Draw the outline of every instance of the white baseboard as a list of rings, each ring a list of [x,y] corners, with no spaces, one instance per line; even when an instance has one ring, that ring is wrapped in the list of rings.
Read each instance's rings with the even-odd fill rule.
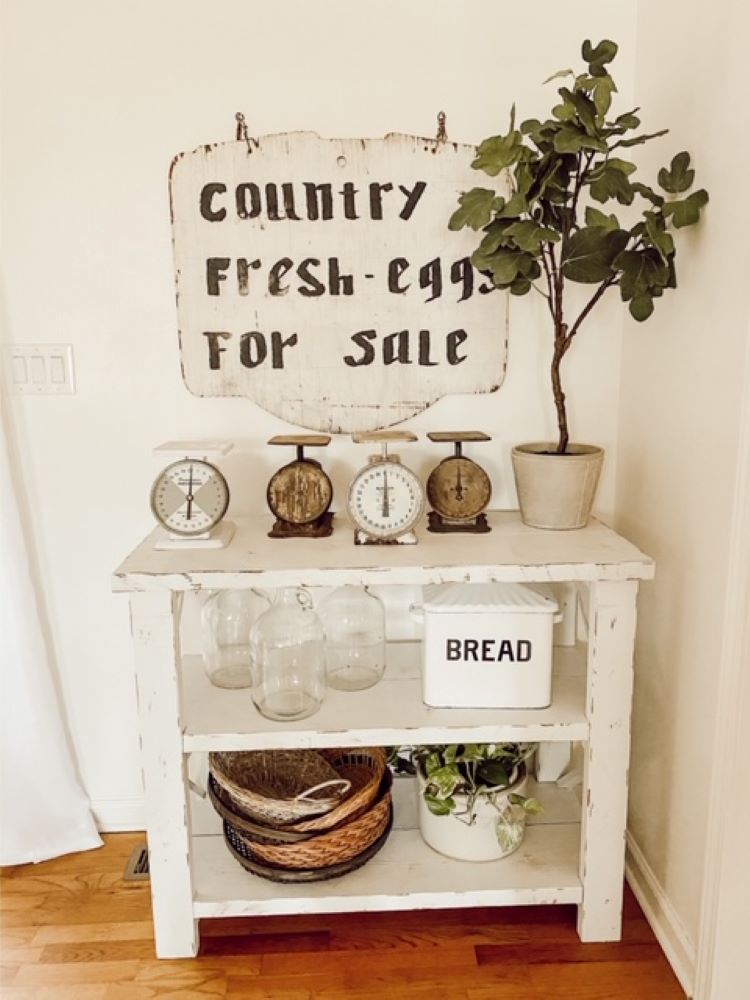
[[[696,949],[669,899],[632,835],[628,832],[625,870],[627,881],[647,919],[664,953],[687,996],[693,997],[696,968]]]
[[[94,800],[90,803],[98,829],[102,832],[117,832],[140,831],[145,830],[145,807],[143,797],[133,799]]]

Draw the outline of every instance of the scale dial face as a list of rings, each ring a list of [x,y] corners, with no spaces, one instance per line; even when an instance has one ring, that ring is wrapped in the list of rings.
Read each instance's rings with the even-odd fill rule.
[[[412,530],[422,515],[424,508],[424,492],[420,480],[412,470],[393,460],[374,461],[358,473],[350,486],[348,498],[348,507],[351,519],[359,530],[376,539],[385,540],[396,538]]]
[[[278,519],[294,524],[306,524],[315,521],[327,511],[332,500],[333,492],[331,481],[317,462],[307,459],[292,462],[278,470],[269,481],[267,492],[267,501],[271,510]]]
[[[229,489],[226,481],[217,468],[204,460],[184,459],[171,464],[162,471],[156,479],[151,489],[151,509],[157,519],[170,533],[188,537],[208,532],[218,524],[225,514],[229,503]]]
[[[485,471],[476,463],[462,456],[445,458],[431,473],[427,482],[427,497],[434,510],[444,518],[456,520],[471,520],[484,510],[490,502],[491,494],[491,482]]]

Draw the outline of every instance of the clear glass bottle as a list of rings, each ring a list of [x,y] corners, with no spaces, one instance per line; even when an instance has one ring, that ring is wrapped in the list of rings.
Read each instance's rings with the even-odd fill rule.
[[[204,603],[201,612],[203,660],[206,673],[212,684],[221,688],[246,688],[252,685],[252,662],[249,636],[251,627],[260,614],[267,609],[269,601],[260,592],[252,590],[222,590],[213,592]]]
[[[325,645],[327,682],[330,687],[348,691],[360,690],[371,687],[382,678],[385,668],[385,609],[382,601],[364,586],[346,585],[336,589],[321,602],[320,613],[326,638]]]
[[[272,607],[259,617],[251,629],[251,647],[255,666],[252,696],[256,707],[267,718],[282,721],[305,718],[316,712],[323,700],[326,688],[323,626],[314,610],[311,596],[302,588],[287,587],[277,590]]]

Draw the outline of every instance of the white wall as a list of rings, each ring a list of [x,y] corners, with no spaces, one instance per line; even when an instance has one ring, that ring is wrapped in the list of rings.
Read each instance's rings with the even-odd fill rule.
[[[572,0],[561,10],[552,0],[529,7],[492,2],[349,2],[264,4],[233,0],[214,6],[192,0],[114,2],[7,0],[2,27],[4,242],[1,276],[6,338],[19,343],[68,342],[74,346],[79,391],[72,397],[13,398],[13,412],[59,671],[83,781],[105,825],[140,823],[140,776],[126,599],[109,594],[109,573],[152,525],[147,494],[157,466],[150,449],[168,438],[228,437],[245,445],[226,465],[233,493],[232,513],[263,509],[262,481],[273,461],[263,442],[285,427],[245,399],[195,399],[180,382],[167,193],[167,168],[174,153],[233,136],[235,110],[245,111],[252,134],[309,128],[327,136],[380,136],[391,130],[434,135],[437,111],[445,109],[451,139],[474,142],[505,127],[513,99],[523,117],[545,114],[553,93],[540,82],[561,67],[578,63],[582,38],[613,37],[623,49],[616,65],[624,110],[632,90],[635,28],[632,8],[625,3]],[[496,506],[515,506],[508,452],[510,443],[552,435],[555,422],[546,382],[549,335],[547,319],[531,299],[514,301],[508,372],[504,387],[493,396],[446,399],[410,423],[416,429],[479,426],[495,436],[485,461],[494,479]],[[573,435],[605,445],[609,453],[599,505],[605,515],[613,509],[621,313],[614,302],[582,336],[567,360]],[[329,457],[339,492],[362,455],[338,440]],[[421,443],[411,455],[422,472],[436,455]]]
[[[737,95],[746,93],[743,52],[749,25],[745,6],[724,0],[712,6],[712,26],[707,23],[705,3],[672,0],[658,4],[641,4],[637,51],[636,96],[650,128],[669,125],[671,135],[646,147],[640,162],[651,175],[681,148],[692,152],[699,185],[708,188],[711,200],[700,228],[678,234],[678,291],[657,303],[654,316],[644,326],[629,322],[624,329],[617,487],[617,528],[656,559],[657,579],[642,588],[639,608],[629,826],[640,863],[653,892],[655,909],[664,923],[685,984],[691,983],[700,928],[709,781],[724,762],[713,757],[719,673],[725,668],[723,648],[739,441],[739,416],[746,385],[745,353],[748,335],[747,283],[750,266],[747,232],[750,210],[742,195],[750,153],[746,128],[738,126]]]

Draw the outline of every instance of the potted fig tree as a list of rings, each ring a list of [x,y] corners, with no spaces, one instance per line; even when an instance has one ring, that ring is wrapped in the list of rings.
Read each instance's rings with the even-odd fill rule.
[[[578,74],[566,69],[548,79],[567,81],[557,91],[559,99],[547,120],[528,119],[516,127],[514,105],[508,132],[484,139],[471,166],[497,180],[497,187],[477,187],[462,194],[448,225],[454,231],[468,226],[477,232],[479,241],[471,261],[500,288],[520,297],[534,291],[545,299],[552,333],[551,384],[559,434],[557,441],[518,445],[512,455],[522,519],[531,526],[561,529],[582,527],[588,519],[602,462],[601,448],[570,442],[565,393],[562,386],[561,364],[584,324],[591,325],[590,314],[610,289],[617,288],[633,319],[643,322],[653,314],[655,299],[676,286],[676,251],[672,230],[696,224],[709,197],[705,189],[691,191],[695,177],[687,151],[680,152],[657,175],[658,190],[636,180],[637,166],[626,157],[629,149],[665,134],[666,129],[649,135],[639,131],[638,108],[613,116],[610,110],[616,85],[606,66],[616,57],[617,44],[607,39],[594,46],[587,39],[581,49],[587,68]],[[589,286],[590,294],[572,310],[566,293],[570,282]],[[609,202],[616,202],[618,214],[609,211]]]
[[[536,748],[536,743],[491,743],[486,744],[420,745],[408,748],[407,756],[413,765],[419,785],[419,821],[421,835],[428,845],[442,854],[462,860],[481,861],[500,859],[518,849],[524,837],[526,816],[542,811],[539,802],[525,794],[527,778],[526,762]]]

